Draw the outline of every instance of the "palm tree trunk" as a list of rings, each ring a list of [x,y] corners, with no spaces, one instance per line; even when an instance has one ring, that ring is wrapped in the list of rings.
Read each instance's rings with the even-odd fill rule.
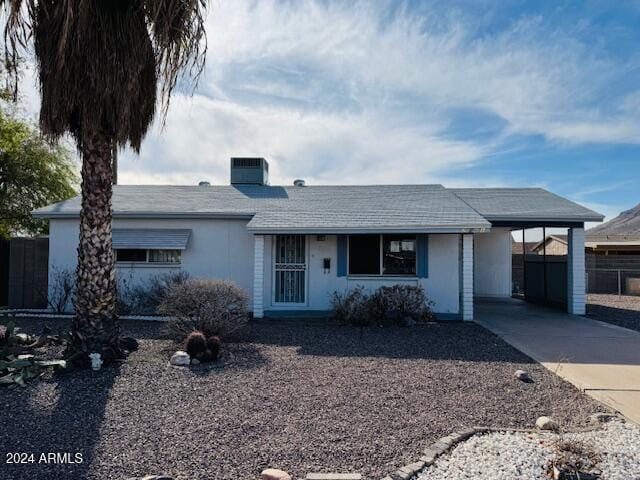
[[[78,251],[77,284],[75,308],[76,312],[73,324],[73,338],[76,352],[82,352],[85,362],[89,353],[96,352],[101,353],[103,360],[107,362],[122,356],[119,344],[120,329],[116,311],[116,282],[114,258],[112,247],[112,215],[111,204],[113,175],[110,138],[102,134],[85,135],[82,150],[83,161],[82,168],[82,206],[80,216],[80,230]]]

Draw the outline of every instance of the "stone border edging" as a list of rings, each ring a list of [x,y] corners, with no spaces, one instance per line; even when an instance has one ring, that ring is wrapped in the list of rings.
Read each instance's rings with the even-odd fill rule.
[[[438,457],[446,452],[458,443],[466,440],[477,433],[481,433],[487,430],[483,427],[476,427],[458,431],[439,439],[428,447],[423,450],[423,454],[418,461],[406,465],[384,477],[380,480],[409,480],[424,468],[433,464]]]
[[[384,477],[380,480],[409,480],[425,468],[431,466],[437,458],[450,450],[459,443],[467,440],[477,434],[502,432],[525,433],[558,433],[549,430],[514,428],[486,427],[477,426],[476,427],[460,430],[438,440],[423,450],[423,454],[418,461],[406,465]],[[608,419],[602,420],[597,417],[602,414],[594,413],[589,418],[593,426],[574,429],[563,433],[581,433],[593,431],[599,429],[601,423],[608,421]],[[607,417],[616,418],[622,421],[626,421],[623,417],[617,413],[606,414]]]

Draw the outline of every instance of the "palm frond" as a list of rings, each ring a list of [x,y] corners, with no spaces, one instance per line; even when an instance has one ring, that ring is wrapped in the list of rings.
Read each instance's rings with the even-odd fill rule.
[[[84,133],[101,132],[122,146],[129,144],[137,151],[155,115],[157,104],[161,102],[163,117],[166,113],[172,93],[182,75],[196,82],[203,70],[206,51],[205,18],[208,0],[0,0],[6,14],[5,43],[5,59],[7,70],[15,72],[16,59],[33,43],[37,63],[42,101],[40,117],[41,130],[55,138],[69,131],[81,149]]]

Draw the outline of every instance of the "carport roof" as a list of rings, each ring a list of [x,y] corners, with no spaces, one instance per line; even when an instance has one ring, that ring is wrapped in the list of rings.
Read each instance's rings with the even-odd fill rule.
[[[440,185],[411,185],[281,186],[242,185],[220,186],[142,186],[114,185],[112,205],[115,218],[241,218],[249,220],[247,228],[254,233],[299,232],[319,233],[366,232],[451,232],[480,231],[491,227],[491,223],[497,219],[527,219],[587,221],[600,221],[603,216],[542,189],[447,189]],[[80,197],[75,198],[35,210],[34,215],[44,218],[78,217],[80,209]]]
[[[547,222],[551,223],[574,222],[601,222],[605,216],[541,188],[459,188],[452,190],[455,194],[490,222]]]

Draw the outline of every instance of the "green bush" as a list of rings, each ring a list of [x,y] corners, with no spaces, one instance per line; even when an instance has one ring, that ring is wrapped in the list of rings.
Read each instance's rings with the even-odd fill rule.
[[[433,302],[429,300],[421,286],[399,285],[384,286],[369,294],[360,286],[344,293],[334,292],[331,307],[331,319],[338,324],[352,325],[356,326],[379,325],[383,326],[394,325],[410,326],[414,323],[433,320],[435,317],[432,311]]]

